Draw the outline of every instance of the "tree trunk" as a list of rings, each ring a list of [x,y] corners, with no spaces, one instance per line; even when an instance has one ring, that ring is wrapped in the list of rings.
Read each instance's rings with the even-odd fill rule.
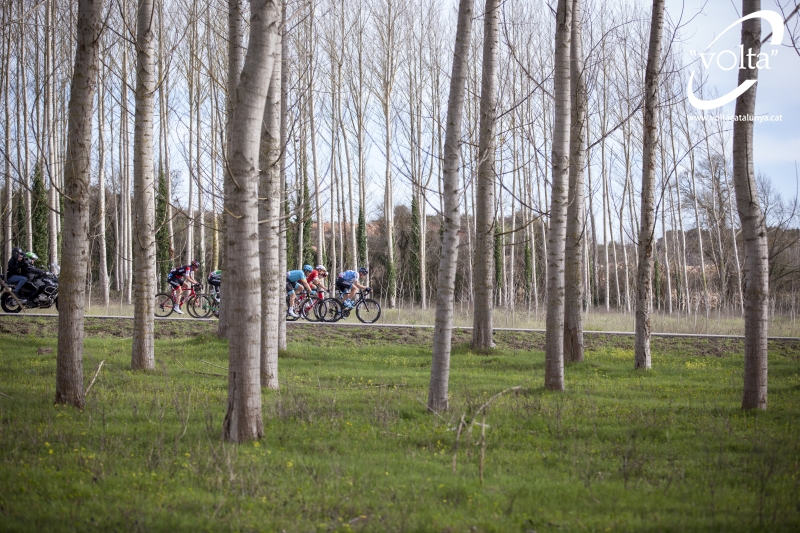
[[[552,193],[550,205],[550,226],[548,234],[547,271],[547,306],[545,360],[545,388],[549,390],[564,390],[564,355],[563,348],[565,296],[565,273],[564,269],[565,257],[569,162],[571,89],[570,82],[571,15],[571,0],[559,0],[556,17],[555,62],[554,82],[555,108],[552,147]]]
[[[9,103],[11,44],[11,38],[10,9],[4,9],[3,21],[6,34],[5,59],[3,63],[3,94],[5,110],[4,117],[5,150],[4,155],[5,189],[6,189],[4,210],[4,236],[3,263],[6,264],[11,258],[13,232],[12,234],[13,216],[13,189],[11,173],[11,158],[10,154],[11,136],[10,120],[11,114]]]
[[[743,66],[739,71],[739,85],[751,81],[753,86],[737,98],[735,112],[740,119],[733,124],[733,177],[737,206],[742,228],[745,261],[744,268],[744,297],[745,341],[743,409],[767,410],[768,369],[767,346],[769,289],[767,228],[764,215],[760,207],[753,163],[753,123],[752,118],[755,113],[757,69]],[[761,47],[761,18],[753,18],[742,22],[742,47],[757,58]],[[742,13],[744,17],[761,9],[761,0],[742,0]]]
[[[449,96],[444,148],[443,189],[444,198],[442,250],[438,270],[433,356],[428,401],[428,410],[439,412],[447,410],[451,343],[452,339],[455,281],[459,239],[461,224],[459,179],[462,114],[468,65],[473,5],[473,0],[460,0],[459,5]]]
[[[587,99],[582,47],[581,0],[572,0],[572,19],[570,57],[570,112],[571,124],[570,128],[569,183],[565,255],[565,300],[564,333],[564,360],[580,363],[584,358],[583,331],[583,304],[585,288],[583,284],[584,267],[583,256],[583,246],[585,238],[585,193],[584,170],[586,163]]]
[[[103,303],[107,312],[110,303],[109,286],[109,277],[107,263],[106,220],[106,195],[105,172],[105,107],[104,103],[105,95],[103,84],[105,76],[99,80],[98,87],[98,190],[99,197],[98,220],[99,254],[99,274]]]
[[[638,268],[636,289],[637,293],[635,327],[635,369],[651,369],[650,339],[651,325],[650,321],[655,234],[655,185],[658,142],[657,112],[659,89],[659,76],[664,7],[664,0],[653,0],[648,56],[645,77],[645,100],[643,114],[643,151],[640,226],[638,248]]]
[[[154,302],[156,273],[155,262],[155,189],[153,143],[153,125],[155,84],[154,31],[154,0],[138,0],[136,51],[137,55],[135,127],[134,138],[134,220],[132,226],[133,268],[135,277],[134,304],[134,321],[131,369],[151,370],[155,368],[154,349]]]
[[[244,28],[243,13],[243,0],[228,0],[228,68],[225,137],[225,143],[223,149],[224,171],[223,196],[223,213],[226,223],[226,227],[230,227],[231,219],[228,210],[230,206],[228,186],[232,183],[230,179],[230,163],[229,159],[232,123],[236,91],[239,83],[244,57],[244,49],[242,45]],[[218,329],[218,336],[227,337],[231,319],[228,312],[230,299],[225,298],[221,301]],[[227,239],[223,239],[223,259],[222,264],[223,268],[227,268],[229,255],[227,245]]]
[[[286,3],[282,1],[281,10],[281,83],[280,126],[280,160],[279,164],[281,199],[280,210],[282,215],[284,203],[286,199],[286,150],[288,135],[288,103],[289,81],[289,70],[287,66],[288,46],[286,27],[287,10]],[[279,272],[284,272],[287,267],[287,255],[286,242],[287,222],[284,217],[279,216],[280,223]],[[287,346],[286,321],[281,318],[278,322],[278,344],[279,350],[285,350]],[[283,308],[283,297],[279,304]]]
[[[495,233],[495,167],[498,71],[497,64],[499,33],[499,0],[486,0],[484,19],[484,36],[482,82],[480,105],[480,137],[479,141],[477,197],[476,206],[476,241],[474,257],[475,296],[472,345],[473,350],[484,352],[491,350],[493,346],[493,299],[494,285],[493,252]]]
[[[89,214],[92,125],[92,108],[99,67],[99,48],[102,25],[103,0],[81,0],[79,4],[75,65],[70,93],[69,112],[69,132],[65,170],[64,230],[63,234],[65,255],[60,278],[59,327],[57,359],[55,402],[82,408],[84,404],[83,373],[83,341],[84,333],[85,279],[89,257]]]
[[[263,421],[261,412],[260,357],[261,314],[258,214],[258,169],[261,127],[275,59],[274,50],[277,44],[280,21],[280,5],[274,0],[252,0],[249,46],[236,95],[230,132],[228,190],[229,195],[230,225],[227,229],[228,253],[237,260],[231,261],[228,270],[230,279],[237,280],[226,288],[226,298],[231,303],[230,312],[235,319],[229,325],[229,369],[228,406],[223,425],[223,439],[234,442],[241,442],[260,438],[263,434]]]
[[[45,73],[46,77],[45,84],[45,110],[47,153],[47,175],[49,179],[50,186],[48,198],[49,202],[48,227],[48,255],[46,267],[58,262],[58,217],[59,207],[58,180],[56,166],[57,161],[56,132],[54,45],[55,24],[53,20],[54,16],[54,0],[45,0]],[[89,85],[94,82],[85,82]]]
[[[279,389],[278,372],[278,324],[283,318],[280,311],[283,307],[282,273],[279,267],[280,245],[280,227],[279,218],[281,213],[280,164],[281,139],[280,135],[281,89],[282,66],[280,57],[281,47],[280,42],[275,48],[274,65],[264,115],[264,129],[261,135],[260,208],[260,219],[259,230],[261,241],[260,260],[263,274],[261,281],[263,319],[261,323],[261,386],[275,390]]]

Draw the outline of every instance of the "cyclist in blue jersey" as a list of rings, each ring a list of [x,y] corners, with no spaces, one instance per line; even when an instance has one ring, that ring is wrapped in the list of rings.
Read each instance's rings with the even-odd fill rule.
[[[357,271],[349,270],[339,273],[336,280],[336,287],[340,292],[344,298],[344,305],[349,308],[353,308],[355,306],[352,300],[357,290],[367,289],[368,288],[358,282],[359,278],[364,277],[368,274],[368,270],[364,267],[360,267]]]
[[[306,279],[306,276],[303,270],[293,270],[286,273],[286,288],[289,299],[289,304],[288,313],[294,317],[299,317],[293,308],[297,292],[298,294],[304,287],[310,295],[311,288]]]

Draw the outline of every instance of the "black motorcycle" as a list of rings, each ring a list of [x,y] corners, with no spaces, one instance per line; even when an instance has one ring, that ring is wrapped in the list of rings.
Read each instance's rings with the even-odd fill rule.
[[[32,277],[24,284],[16,298],[10,291],[4,291],[0,297],[0,306],[6,313],[19,313],[22,309],[47,308],[54,306],[58,310],[58,277],[56,273],[50,272],[46,272],[42,274]]]

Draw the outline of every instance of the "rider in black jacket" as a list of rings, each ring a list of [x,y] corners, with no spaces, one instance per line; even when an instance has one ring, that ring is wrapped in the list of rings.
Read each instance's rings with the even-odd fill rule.
[[[16,246],[12,251],[11,257],[9,261],[6,276],[6,282],[11,285],[15,285],[15,292],[18,292],[27,280],[27,275],[23,272],[24,258],[23,251]]]
[[[24,254],[24,258],[22,262],[22,269],[23,275],[27,276],[30,280],[31,277],[38,277],[43,275],[47,272],[34,266],[34,261],[38,260],[38,256],[32,252],[28,252]]]

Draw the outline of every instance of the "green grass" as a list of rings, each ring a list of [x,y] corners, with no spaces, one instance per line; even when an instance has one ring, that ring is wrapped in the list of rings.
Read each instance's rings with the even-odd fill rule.
[[[289,330],[294,341],[280,359],[281,392],[263,391],[265,437],[261,442],[237,446],[220,443],[226,396],[226,344],[209,335],[157,341],[157,371],[146,373],[130,371],[130,340],[95,336],[86,342],[85,376],[87,385],[101,360],[107,360],[83,410],[54,406],[55,338],[0,336],[0,531],[82,531],[90,529],[128,531],[667,531],[797,531],[800,526],[800,362],[797,347],[777,346],[770,360],[769,412],[741,412],[742,357],[736,345],[710,349],[704,343],[654,345],[654,370],[634,372],[632,351],[621,341],[591,345],[585,363],[566,366],[566,393],[543,391],[543,353],[523,348],[538,342],[515,335],[498,338],[499,350],[489,356],[473,355],[463,343],[454,349],[450,376],[451,410],[440,417],[425,412],[430,363],[427,333],[402,339],[306,327]],[[500,396],[486,411],[484,440],[478,424],[460,434],[455,474],[453,464],[458,421],[484,421],[475,411],[493,395],[515,385],[523,388]]]

